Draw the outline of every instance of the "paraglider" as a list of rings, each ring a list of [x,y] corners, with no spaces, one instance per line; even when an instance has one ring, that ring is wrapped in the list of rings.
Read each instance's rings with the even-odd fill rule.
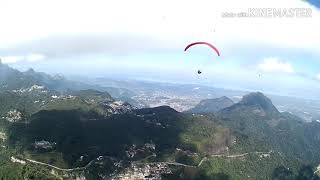
[[[219,51],[216,47],[209,43],[205,42],[195,42],[193,43],[192,43],[186,46],[184,50],[185,51],[186,51],[191,47],[195,45],[203,44],[204,45],[208,46],[215,51],[218,56],[220,56],[220,52]],[[200,70],[199,69],[197,73],[200,74],[203,72]]]
[[[204,44],[202,45],[207,45],[208,46],[216,52],[218,56],[220,56],[220,52],[219,51],[216,47],[209,43],[205,42],[194,42],[196,43],[192,43],[187,46],[185,46],[187,47],[183,50],[186,51],[191,47],[195,45]]]

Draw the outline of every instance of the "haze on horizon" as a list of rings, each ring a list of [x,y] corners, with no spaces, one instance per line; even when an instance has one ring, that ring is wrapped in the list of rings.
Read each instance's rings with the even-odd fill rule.
[[[21,70],[25,70],[29,68],[53,74],[75,75],[90,77],[102,77],[148,79],[162,81],[198,84],[237,89],[246,89],[284,95],[318,99],[320,94],[320,40],[318,36],[320,29],[320,12],[319,5],[313,1],[291,0],[271,0],[262,2],[253,0],[231,1],[204,0],[200,2],[192,1],[171,1],[167,0],[154,2],[145,0],[129,1],[119,0],[101,1],[97,0],[85,1],[61,1],[33,0],[22,2],[15,0],[5,0],[0,2],[0,57],[4,63]],[[285,18],[230,18],[222,17],[222,13],[229,12],[247,12],[249,8],[267,8],[304,8],[312,10],[312,17],[306,18],[297,17]],[[186,45],[195,41],[207,41],[213,43],[221,52],[221,57],[217,57],[210,49],[199,46],[187,52],[182,51]],[[196,74],[197,69],[204,71],[201,75]]]

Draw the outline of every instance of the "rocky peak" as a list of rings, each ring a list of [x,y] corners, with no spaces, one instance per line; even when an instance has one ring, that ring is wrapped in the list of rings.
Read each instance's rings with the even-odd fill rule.
[[[241,105],[252,106],[256,106],[262,108],[264,111],[269,112],[278,112],[278,111],[272,103],[270,99],[260,92],[255,92],[244,96],[240,102],[238,103]]]

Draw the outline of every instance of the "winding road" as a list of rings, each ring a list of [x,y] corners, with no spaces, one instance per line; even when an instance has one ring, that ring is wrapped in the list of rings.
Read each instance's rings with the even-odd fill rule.
[[[97,158],[96,158],[92,160],[86,165],[82,167],[70,168],[61,168],[47,163],[41,162],[34,160],[26,158],[14,158],[16,159],[23,160],[31,163],[45,166],[59,170],[64,171],[70,171],[83,170],[89,167]],[[131,163],[147,165],[148,164],[162,163],[170,165],[174,165],[179,166],[197,168],[195,167],[200,167],[203,163],[205,161],[209,159],[206,157],[204,157],[199,163],[197,166],[194,166],[176,162],[153,162],[147,163],[137,162],[133,162]],[[242,157],[246,156],[250,154],[269,154],[269,156],[272,152],[273,151],[265,152],[261,152],[255,151],[257,152],[251,152],[240,154],[228,155],[224,154],[220,154],[210,155],[210,157],[218,157],[235,158]]]
[[[45,166],[53,168],[58,170],[65,171],[70,171],[81,170],[85,169],[91,165],[94,161],[95,159],[90,161],[86,166],[73,168],[60,168],[56,166],[49,164],[45,163],[30,159],[26,158],[18,158],[12,157],[19,160],[23,160],[31,163]]]
[[[241,154],[227,155],[224,154],[210,155],[212,157],[219,157],[234,158],[246,156],[250,154],[269,154],[269,155],[274,151],[270,150],[269,152],[261,152],[257,151],[253,152],[249,152]]]

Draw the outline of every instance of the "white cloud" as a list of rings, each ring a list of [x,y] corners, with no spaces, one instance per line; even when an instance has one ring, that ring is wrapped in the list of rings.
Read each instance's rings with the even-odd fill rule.
[[[141,33],[150,39],[154,39],[163,46],[174,45],[179,47],[187,42],[201,39],[213,41],[220,47],[223,45],[232,48],[235,44],[252,43],[267,44],[284,47],[305,49],[316,53],[320,53],[320,42],[318,36],[318,32],[320,32],[320,12],[314,7],[300,0],[270,0],[266,1],[246,0],[237,1],[231,0],[210,0],[194,1],[178,0],[174,1],[170,0],[155,1],[143,0],[110,0],[106,1],[100,0],[86,0],[82,1],[74,0],[58,0],[54,1],[42,0],[31,0],[22,2],[19,0],[2,0],[0,3],[0,20],[1,24],[0,33],[0,48],[21,43],[25,41],[58,35],[85,34],[111,34],[115,33],[127,35],[130,34],[134,36]],[[312,18],[221,18],[221,12],[247,12],[249,8],[257,8],[255,7],[268,8],[312,8]]]
[[[316,79],[319,80],[320,80],[320,73],[316,75]]]
[[[270,57],[272,58],[266,58],[262,63],[258,65],[258,69],[267,72],[278,72],[289,73],[293,73],[294,71],[294,69],[290,63],[286,62],[284,62],[275,57]]]
[[[26,59],[27,61],[31,62],[35,62],[43,60],[46,58],[44,55],[40,54],[31,54],[27,56]]]
[[[2,62],[2,63],[7,64],[12,64],[22,61],[24,57],[22,56],[6,56],[1,58],[0,58]]]
[[[45,55],[34,53],[36,54],[31,54],[24,56],[8,56],[0,57],[0,58],[2,61],[2,63],[9,64],[13,64],[25,61],[30,62],[37,62],[45,59],[46,57]]]

